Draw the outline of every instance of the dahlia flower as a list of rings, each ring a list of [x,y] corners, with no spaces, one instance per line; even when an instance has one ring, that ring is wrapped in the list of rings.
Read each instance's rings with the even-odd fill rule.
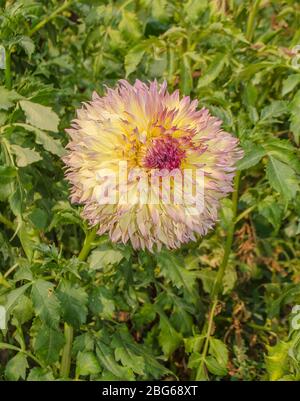
[[[63,159],[67,167],[66,176],[71,185],[71,201],[84,205],[82,215],[92,226],[99,225],[98,235],[108,233],[111,241],[126,243],[130,241],[135,249],[146,248],[152,251],[154,247],[158,250],[164,245],[168,248],[177,248],[182,244],[206,234],[214,225],[217,219],[220,202],[232,189],[236,161],[242,157],[242,151],[238,146],[238,140],[221,128],[222,121],[210,115],[208,109],[197,110],[198,102],[187,97],[180,98],[179,92],[168,93],[166,83],[159,84],[155,81],[148,85],[137,80],[133,86],[122,79],[115,89],[106,88],[106,93],[102,98],[95,92],[91,101],[82,106],[68,131],[71,140],[67,146],[68,152]],[[184,194],[183,188],[190,188]]]

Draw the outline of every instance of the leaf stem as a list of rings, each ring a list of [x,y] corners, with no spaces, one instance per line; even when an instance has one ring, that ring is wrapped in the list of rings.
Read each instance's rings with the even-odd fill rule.
[[[69,378],[71,362],[71,353],[74,334],[74,328],[66,323],[65,322],[64,329],[64,333],[66,342],[64,346],[61,360],[60,373],[61,377],[65,379]],[[97,227],[95,227],[87,233],[83,246],[79,254],[78,259],[81,261],[85,261],[93,245],[92,244],[96,236]]]
[[[201,362],[197,371],[196,380],[202,376],[202,372],[204,367],[205,359],[208,351],[209,343],[210,338],[212,330],[215,311],[218,303],[218,299],[222,289],[222,285],[223,279],[225,273],[229,258],[233,242],[237,211],[238,201],[238,192],[241,172],[237,171],[235,178],[234,185],[234,190],[232,196],[232,220],[228,230],[224,253],[224,255],[215,280],[211,295],[212,304],[210,308],[209,316],[207,324],[204,325],[202,332],[204,335],[205,340],[203,348]]]
[[[0,342],[0,349],[5,349],[12,350],[16,351],[21,352],[26,355],[33,360],[39,365],[42,367],[45,367],[45,365],[37,358],[32,354],[29,352],[25,350],[7,343]]]
[[[73,2],[73,0],[70,0],[66,1],[59,7],[41,21],[30,30],[28,35],[31,36],[36,32],[41,29],[49,22],[54,19],[57,15],[61,13],[70,6]]]

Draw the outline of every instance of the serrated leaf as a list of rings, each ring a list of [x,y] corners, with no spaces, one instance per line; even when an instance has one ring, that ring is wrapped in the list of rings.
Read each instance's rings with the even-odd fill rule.
[[[81,325],[85,323],[87,315],[87,306],[86,306],[88,299],[87,294],[83,288],[77,287],[72,287],[70,283],[66,281],[63,281],[58,288],[56,294],[61,303],[61,309],[62,317],[64,321],[77,328]]]
[[[97,359],[95,355],[91,352],[79,352],[77,356],[76,363],[76,376],[82,376],[98,374],[101,370]]]
[[[283,114],[287,113],[288,109],[288,104],[286,101],[282,101],[278,100],[279,101],[274,101],[269,105],[263,108],[260,118],[260,123],[270,123],[276,121],[278,117],[283,117]]]
[[[220,371],[222,370],[223,371],[217,374],[221,375],[226,375],[227,371],[228,355],[228,351],[226,345],[220,340],[216,338],[210,338],[209,345],[209,352],[210,356],[214,357]]]
[[[57,362],[59,358],[61,350],[65,343],[65,338],[62,332],[57,329],[52,328],[45,324],[44,323],[39,330],[35,339],[34,345],[34,349],[37,354],[45,363],[50,364]]]
[[[61,157],[65,154],[65,150],[60,141],[51,137],[50,134],[35,127],[28,124],[24,124],[20,123],[18,125],[26,130],[34,133],[36,138],[35,141],[38,144],[43,146],[45,150],[49,151],[51,153],[60,157]]]
[[[24,167],[28,165],[36,162],[42,160],[42,159],[39,153],[33,149],[28,148],[24,148],[18,145],[10,145],[11,148],[16,157],[16,164],[20,167]]]
[[[146,50],[146,46],[142,43],[135,46],[129,50],[125,57],[125,64],[126,78],[133,72],[134,72],[141,61]]]
[[[35,47],[34,43],[30,37],[26,36],[22,36],[19,40],[19,44],[25,51],[30,58],[35,49]]]
[[[283,218],[283,209],[282,207],[273,197],[269,196],[262,200],[258,205],[258,210],[261,215],[264,216],[273,227],[278,230],[280,226],[282,218]]]
[[[26,370],[29,366],[28,364],[26,355],[21,352],[19,352],[19,353],[9,360],[6,366],[5,371],[5,375],[7,379],[14,381],[16,381],[20,379],[25,379],[26,375]]]
[[[32,290],[32,299],[35,311],[42,321],[46,323],[50,328],[57,329],[60,318],[60,314],[61,310],[60,308],[60,304],[54,292],[54,285],[50,282],[46,281],[42,279],[39,279],[33,283]]]
[[[23,100],[19,102],[19,103],[26,116],[26,122],[42,130],[57,132],[58,130],[59,118],[55,112],[49,107],[36,103],[27,100]]]
[[[55,379],[52,372],[49,370],[42,368],[38,367],[34,367],[34,369],[33,367],[28,375],[27,380],[28,381],[54,381]]]
[[[266,174],[271,186],[277,191],[287,200],[294,198],[296,194],[299,187],[299,182],[293,169],[286,164],[271,156],[270,155],[266,170]]]
[[[13,308],[17,303],[20,298],[31,285],[31,283],[27,283],[20,287],[15,289],[11,290],[7,295],[6,301],[4,305],[5,309],[6,309],[7,317],[8,319],[8,315],[12,310]]]
[[[219,76],[225,65],[227,61],[227,55],[222,53],[217,53],[209,65],[206,71],[204,71],[204,75],[199,78],[197,86],[198,89],[202,88],[208,85],[212,82]]]
[[[96,287],[91,293],[89,297],[89,307],[93,314],[98,315],[102,318],[107,319],[111,319],[114,317],[115,309],[116,309],[115,304],[113,297],[107,288],[101,287]]]
[[[293,74],[287,77],[284,81],[283,79],[282,88],[282,96],[284,96],[292,91],[300,82],[300,74]]]
[[[295,142],[298,146],[300,142],[300,90],[298,90],[293,99],[289,107],[289,109],[291,114],[290,119],[290,129],[292,132],[294,136]]]
[[[115,355],[116,361],[120,361],[124,367],[128,367],[128,368],[132,369],[132,371],[140,375],[144,374],[145,364],[145,362],[143,358],[132,353],[130,349],[126,347],[126,344],[122,345],[123,346],[118,346],[115,350]]]
[[[118,340],[118,344],[122,344],[128,350],[134,355],[142,357],[145,362],[144,367],[145,373],[151,375],[154,379],[158,379],[163,375],[173,375],[172,371],[164,367],[155,357],[152,352],[152,348],[148,349],[145,345],[141,344],[135,342],[126,327],[122,326],[119,330],[114,337],[112,344],[113,345],[117,336]]]
[[[101,341],[97,340],[99,341],[96,341],[96,353],[100,363],[103,368],[110,372],[116,377],[120,379],[126,380],[130,380],[134,379],[134,376],[131,369],[121,366],[115,361],[114,357],[110,348]]]
[[[247,169],[254,166],[265,156],[266,152],[266,150],[260,145],[248,142],[243,148],[245,153],[243,159],[239,160],[236,164],[236,166],[238,170],[242,170]]]
[[[19,100],[23,98],[23,97],[13,90],[9,90],[4,87],[5,86],[0,86],[0,110],[7,110],[11,107]]]
[[[174,329],[169,321],[164,315],[160,313],[160,317],[159,328],[160,332],[158,337],[159,343],[165,355],[168,357],[179,347],[182,342],[182,335]]]
[[[119,250],[118,249],[114,249],[111,245],[107,244],[104,244],[93,250],[89,259],[91,269],[100,270],[109,265],[111,265],[118,264],[124,257],[123,253]]]
[[[287,342],[279,341],[274,347],[267,346],[268,354],[265,359],[266,359],[266,367],[269,377],[271,381],[275,381],[281,379],[287,371],[288,363],[289,358],[288,353],[291,347],[291,343]]]
[[[184,261],[181,256],[177,256],[173,253],[169,251],[163,250],[157,254],[157,264],[161,271],[162,275],[172,282],[177,288],[185,288],[189,292],[193,293],[196,280],[196,274],[192,271],[190,271],[184,268]]]

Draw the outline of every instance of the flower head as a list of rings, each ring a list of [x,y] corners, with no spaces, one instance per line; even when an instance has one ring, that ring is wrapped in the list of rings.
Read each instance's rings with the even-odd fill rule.
[[[108,233],[113,242],[131,242],[134,248],[153,249],[155,244],[159,250],[163,244],[169,248],[177,248],[182,244],[206,234],[215,224],[221,199],[231,191],[236,161],[242,157],[242,151],[238,146],[238,139],[221,129],[221,120],[211,116],[207,109],[196,110],[198,102],[187,97],[180,98],[178,90],[169,95],[165,83],[160,85],[155,81],[147,85],[137,80],[133,86],[124,80],[120,80],[116,89],[107,89],[105,96],[101,97],[94,93],[91,102],[85,103],[81,109],[77,111],[77,116],[68,132],[72,138],[67,146],[68,152],[64,159],[67,166],[66,176],[71,184],[71,201],[84,205],[83,216],[92,225],[99,225],[98,234]],[[125,173],[119,166],[126,164]]]

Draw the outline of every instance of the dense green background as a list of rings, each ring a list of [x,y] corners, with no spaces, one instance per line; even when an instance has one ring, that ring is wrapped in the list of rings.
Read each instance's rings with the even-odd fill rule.
[[[300,380],[300,329],[291,330],[291,308],[300,303],[300,234],[299,157],[300,119],[300,52],[294,47],[300,43],[300,5],[298,1],[189,0],[65,1],[29,1],[0,1],[0,54],[6,53],[6,69],[0,69],[0,302],[7,307],[8,329],[0,332],[0,376],[2,380],[53,380],[63,378],[86,380],[204,379],[217,380]],[[114,246],[104,237],[94,239],[87,259],[87,247],[80,254],[88,228],[80,217],[80,208],[69,204],[69,190],[63,175],[62,155],[67,141],[65,131],[81,102],[89,99],[93,90],[103,93],[105,84],[113,86],[117,80],[125,77],[131,82],[135,80],[167,79],[170,90],[179,88],[182,94],[190,95],[224,121],[223,127],[240,138],[246,157],[238,164],[241,175],[237,203],[237,217],[230,197],[223,202],[216,230],[205,237],[174,252],[164,251],[158,254],[134,252],[130,246]],[[210,295],[218,268],[222,261],[226,238],[234,228],[233,243],[209,337],[205,326],[211,302]]]

